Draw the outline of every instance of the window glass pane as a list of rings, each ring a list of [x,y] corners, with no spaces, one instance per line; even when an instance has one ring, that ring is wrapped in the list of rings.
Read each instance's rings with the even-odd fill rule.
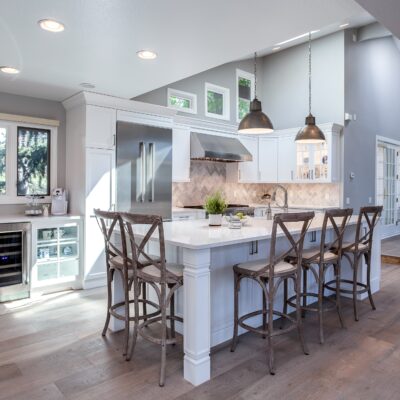
[[[17,195],[22,196],[35,194],[42,195],[50,195],[50,161],[50,130],[18,127],[17,140]]]
[[[190,109],[191,107],[191,102],[189,99],[176,96],[170,96],[170,105],[181,108]]]
[[[223,94],[208,90],[207,93],[207,111],[214,114],[223,115]]]
[[[4,128],[0,128],[0,194],[6,194],[6,129]]]
[[[251,100],[251,81],[248,79],[239,77],[238,88],[239,86],[239,98],[250,100]]]
[[[238,118],[241,120],[250,110],[250,101],[245,99],[239,98],[238,111]]]

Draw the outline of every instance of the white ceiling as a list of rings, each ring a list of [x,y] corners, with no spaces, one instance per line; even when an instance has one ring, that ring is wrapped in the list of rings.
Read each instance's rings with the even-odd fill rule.
[[[277,43],[310,30],[336,28],[341,23],[349,21],[355,24],[372,21],[371,17],[353,0],[231,0],[0,0],[0,65],[12,65],[22,70],[18,76],[0,75],[0,91],[55,100],[62,100],[81,90],[79,83],[88,81],[96,86],[95,92],[130,98],[222,64],[251,54],[255,51],[270,48]],[[64,32],[55,34],[41,30],[36,22],[44,18],[53,18],[64,23],[66,27]],[[158,54],[158,59],[151,61],[140,60],[136,55],[136,51],[144,48],[154,49]]]

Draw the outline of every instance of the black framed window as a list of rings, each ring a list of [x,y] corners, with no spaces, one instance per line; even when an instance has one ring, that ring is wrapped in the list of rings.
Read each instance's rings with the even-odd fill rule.
[[[50,195],[50,145],[51,131],[46,129],[42,129],[23,127],[17,127],[17,196],[23,196],[36,194],[39,195]]]

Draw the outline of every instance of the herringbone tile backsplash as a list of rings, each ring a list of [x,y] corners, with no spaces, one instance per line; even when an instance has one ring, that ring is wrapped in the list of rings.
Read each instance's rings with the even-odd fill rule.
[[[227,164],[218,162],[198,161],[191,161],[191,181],[187,183],[173,183],[172,201],[174,206],[193,205],[201,205],[204,203],[206,196],[218,190],[222,192],[228,203],[255,204],[263,203],[261,196],[266,193],[272,193],[273,184],[255,184],[233,183],[227,182],[227,172],[226,168]],[[288,189],[289,206],[318,206],[327,207],[340,205],[340,189],[339,184],[291,184],[283,185]],[[278,202],[282,203],[281,193],[278,191],[277,198]]]

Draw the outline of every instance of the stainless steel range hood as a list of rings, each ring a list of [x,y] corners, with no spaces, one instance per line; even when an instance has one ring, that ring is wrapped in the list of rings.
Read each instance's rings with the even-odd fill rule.
[[[233,138],[193,132],[191,134],[191,160],[201,160],[225,162],[235,162],[252,161],[252,155],[246,148],[237,138]]]

